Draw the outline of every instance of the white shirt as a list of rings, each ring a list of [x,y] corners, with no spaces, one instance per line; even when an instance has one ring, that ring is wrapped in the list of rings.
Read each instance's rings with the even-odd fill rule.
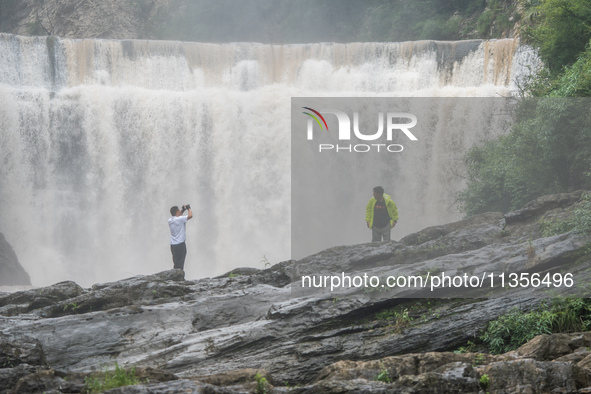
[[[170,244],[174,245],[182,243],[186,241],[186,223],[188,219],[188,216],[173,216],[168,219],[168,221],[171,233],[171,237]]]

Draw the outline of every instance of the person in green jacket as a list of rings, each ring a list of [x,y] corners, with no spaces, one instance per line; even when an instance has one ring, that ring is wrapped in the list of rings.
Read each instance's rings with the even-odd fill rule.
[[[384,193],[384,189],[380,186],[373,187],[373,196],[369,201],[366,208],[366,221],[367,225],[372,231],[372,242],[389,241],[391,240],[391,230],[396,224],[398,220],[398,212],[395,203],[392,201],[390,196]]]

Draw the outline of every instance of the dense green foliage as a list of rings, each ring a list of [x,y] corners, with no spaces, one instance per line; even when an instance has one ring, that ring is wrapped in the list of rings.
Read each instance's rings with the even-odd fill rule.
[[[142,38],[211,42],[253,42],[276,43],[399,41],[428,39],[439,40],[452,40],[472,38],[496,38],[508,35],[521,17],[516,9],[514,0],[365,0],[249,0],[172,0],[163,7],[157,6],[155,2],[144,0],[124,0],[131,13],[142,21],[143,29]],[[49,34],[52,26],[43,26],[38,18],[49,3],[42,0],[34,0],[37,10],[37,20],[32,22],[23,0],[0,0],[0,31],[10,32],[26,17],[28,21],[28,34],[37,35]]]
[[[508,35],[520,17],[512,0],[363,0],[249,0],[172,0],[163,7],[157,7],[155,2],[144,0],[125,0],[128,10],[143,22],[142,38],[211,42],[253,42],[276,43],[399,41],[427,39],[440,40],[453,40],[471,38],[495,38]],[[33,0],[37,8],[37,19],[32,22],[26,4],[21,0],[0,0],[0,32],[12,32],[25,17],[28,21],[28,35],[50,35],[51,26],[43,26],[39,19],[48,3],[43,0]]]
[[[524,30],[524,37],[533,45],[540,49],[540,56],[548,68],[555,73],[561,72],[564,66],[573,64],[585,49],[591,37],[591,3],[587,0],[544,0],[539,2],[537,14],[539,19],[536,24],[527,26]]]
[[[571,221],[574,231],[587,235],[591,234],[591,195],[587,193],[583,197],[583,202],[581,206],[575,210],[574,214]]]
[[[254,0],[246,2],[239,0],[173,0],[172,6],[163,14],[158,15],[151,20],[150,35],[156,38],[212,42],[247,41],[281,43],[378,41],[400,41],[426,39],[449,40],[465,38],[482,38],[499,37],[508,32],[519,18],[510,0],[367,0],[363,1],[353,0]]]
[[[591,123],[588,99],[573,99],[573,97],[588,97],[591,90],[591,4],[588,0],[527,0],[524,15],[524,34],[528,41],[537,47],[545,66],[523,84],[521,91],[524,96],[540,98],[536,100],[524,100],[517,108],[511,133],[472,149],[465,157],[468,181],[466,189],[459,193],[460,210],[469,215],[490,211],[506,212],[517,208],[542,195],[591,188]]]
[[[544,69],[534,76],[531,76],[526,86],[524,86],[524,93],[529,96],[542,97],[587,97],[591,96],[591,48],[588,47],[579,57],[577,61],[573,64],[563,68],[562,72],[557,75],[553,75],[549,69]]]
[[[573,231],[577,233],[591,235],[591,194],[585,193],[581,199],[580,205],[575,208],[571,216],[567,219],[541,219],[538,224],[540,235],[547,237]]]
[[[549,305],[544,305],[538,310],[524,313],[515,308],[508,313],[489,323],[487,330],[481,337],[492,353],[498,354],[513,350],[540,334],[550,334],[556,332],[570,332],[585,331],[591,328],[591,299],[556,299]]]
[[[520,313],[518,309],[513,309],[507,314],[495,320],[490,322],[486,331],[481,339],[488,345],[491,352],[495,354],[501,354],[515,349],[540,334],[551,334],[555,315],[547,311],[538,311],[527,313]]]
[[[591,167],[591,101],[587,99],[563,98],[539,98],[524,100],[518,107],[515,114],[515,124],[511,133],[472,149],[465,158],[469,181],[467,187],[459,195],[461,210],[469,215],[492,211],[506,212],[520,207],[539,196],[591,187],[591,177],[589,171]]]

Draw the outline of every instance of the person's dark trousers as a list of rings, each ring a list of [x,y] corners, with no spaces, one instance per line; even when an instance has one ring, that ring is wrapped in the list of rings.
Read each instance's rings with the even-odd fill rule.
[[[381,228],[376,228],[374,225],[372,228],[372,242],[381,242],[382,240],[386,241],[390,241],[391,239],[391,228],[389,223],[385,227]]]
[[[171,245],[171,250],[173,258],[174,268],[175,269],[179,269],[184,270],[184,267],[185,259],[187,251],[185,242],[175,245]]]

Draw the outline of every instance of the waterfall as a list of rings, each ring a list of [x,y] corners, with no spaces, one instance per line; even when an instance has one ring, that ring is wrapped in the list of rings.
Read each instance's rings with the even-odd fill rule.
[[[290,258],[290,98],[312,96],[482,97],[509,96],[516,88],[516,81],[538,62],[534,52],[513,39],[485,41],[377,43],[270,45],[251,43],[218,44],[131,40],[76,40],[53,37],[26,37],[0,34],[0,227],[36,286],[72,279],[85,286],[139,274],[147,274],[172,268],[167,221],[170,206],[191,203],[196,217],[187,224],[187,278],[218,275],[238,266],[259,267]],[[444,207],[446,213],[431,224],[460,218],[455,210]]]

